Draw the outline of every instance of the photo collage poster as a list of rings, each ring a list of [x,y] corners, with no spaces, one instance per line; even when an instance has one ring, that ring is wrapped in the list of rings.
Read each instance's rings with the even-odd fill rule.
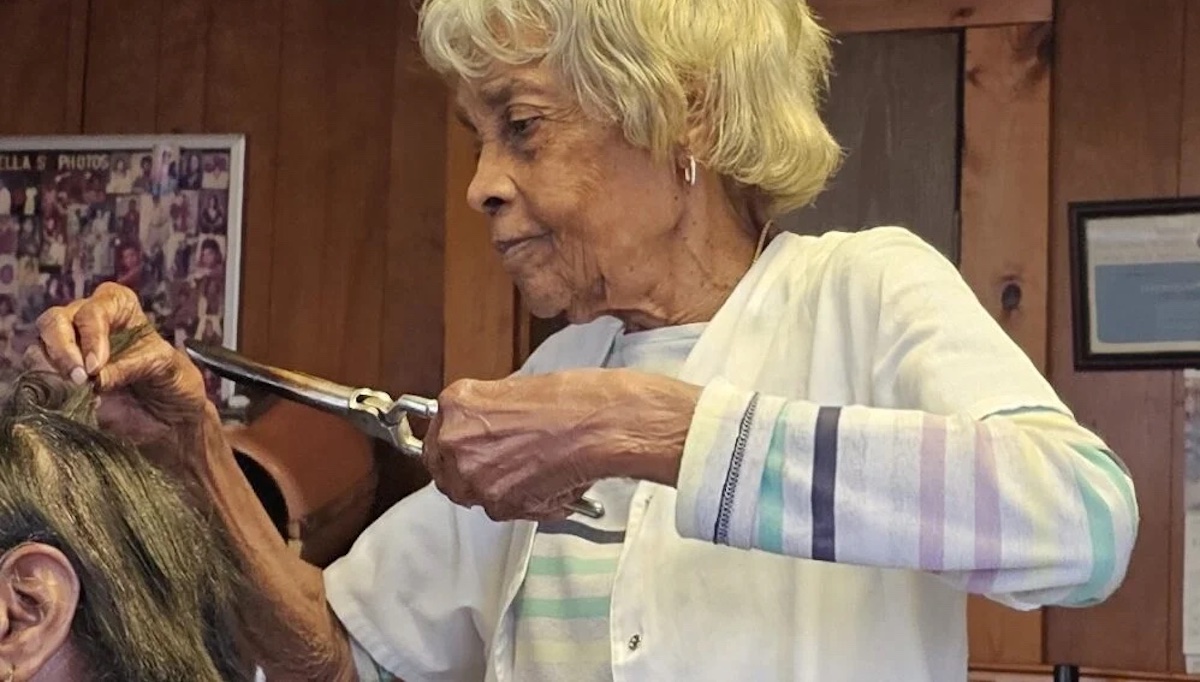
[[[90,295],[103,281],[118,282],[137,292],[149,320],[164,337],[180,348],[188,338],[235,348],[237,267],[240,231],[240,148],[196,139],[192,145],[159,141],[140,147],[73,145],[64,137],[63,146],[22,149],[20,139],[4,140],[0,148],[0,380],[6,385],[21,368],[23,352],[37,340],[36,320],[44,310]],[[220,405],[223,392],[221,379],[206,372],[205,381],[211,398]]]

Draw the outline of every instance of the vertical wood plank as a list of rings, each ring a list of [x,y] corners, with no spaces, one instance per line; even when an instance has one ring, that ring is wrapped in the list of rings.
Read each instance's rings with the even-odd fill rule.
[[[381,338],[385,385],[404,391],[436,395],[442,389],[444,332],[444,223],[446,216],[447,95],[443,82],[422,63],[417,45],[417,13],[407,2],[398,4],[397,36],[394,65],[390,184],[392,190],[389,198],[383,331]]]
[[[1049,22],[1053,14],[1053,0],[809,0],[824,26],[837,33],[855,33],[873,31],[891,31]]]
[[[326,183],[328,194],[321,259],[324,263],[321,307],[313,318],[323,320],[317,327],[320,351],[332,355],[340,362],[333,376],[352,385],[375,385],[384,378],[380,362],[382,330],[381,325],[385,289],[387,221],[392,123],[391,91],[396,38],[396,13],[402,5],[391,0],[355,0],[341,3],[329,26],[329,60],[332,67],[325,97],[332,103],[329,124],[331,150]],[[409,254],[394,266],[407,267]],[[409,188],[397,185],[393,191],[407,192]]]
[[[270,347],[270,315],[271,285],[274,262],[273,243],[277,157],[279,137],[279,106],[281,63],[282,0],[257,0],[249,3],[213,2],[206,61],[205,128],[211,132],[245,134],[247,147],[243,221],[243,241],[239,347],[252,357],[274,360],[275,354]]]
[[[276,229],[272,233],[271,299],[268,318],[270,329],[270,358],[281,365],[329,376],[341,360],[319,348],[320,326],[338,323],[341,311],[321,311],[325,275],[330,269],[344,264],[327,262],[323,254],[331,147],[329,112],[333,106],[328,89],[336,66],[328,61],[329,23],[334,19],[330,4],[320,0],[288,0],[283,3],[282,59],[275,194]],[[348,239],[362,226],[346,225]]]
[[[71,16],[72,3],[67,0],[47,0],[43,2],[0,2],[0,103],[0,134],[50,134],[68,132],[69,121],[65,120],[69,107],[70,90],[67,86],[69,78],[71,23],[64,18]]]
[[[1048,609],[1046,619],[1048,660],[1100,667],[1159,671],[1167,669],[1172,571],[1166,558],[1172,517],[1170,494],[1175,404],[1173,375],[1167,372],[1077,373],[1073,365],[1067,205],[1069,201],[1174,195],[1177,190],[1180,131],[1183,0],[1153,0],[1131,3],[1121,0],[1059,0],[1056,13],[1055,108],[1053,134],[1053,202],[1051,244],[1051,379],[1081,422],[1097,431],[1129,466],[1138,490],[1141,518],[1138,542],[1124,585],[1106,604],[1085,610]]]
[[[965,39],[963,118],[964,133],[961,160],[961,271],[984,305],[1044,373],[1046,364],[1048,247],[1050,99],[1049,86],[1050,28],[1046,23],[1007,27],[967,29]],[[1018,612],[981,598],[972,598],[968,607],[971,662],[1002,663],[1038,663],[1042,661],[1042,611]]]
[[[1021,26],[973,29],[966,31],[961,198],[962,233],[961,271],[988,310],[1044,372],[1046,364],[1050,134],[1050,71],[1051,29],[1046,23]],[[1010,310],[1003,305],[1006,292],[1009,296]]]
[[[1168,650],[1171,671],[1182,672],[1187,670],[1182,650],[1183,634],[1183,600],[1184,522],[1187,501],[1184,495],[1186,476],[1186,464],[1183,441],[1184,420],[1183,407],[1183,373],[1175,373],[1174,392],[1177,401],[1172,430],[1174,438],[1172,453],[1170,565],[1172,570],[1170,583],[1171,591]],[[1185,3],[1183,78],[1179,192],[1180,196],[1200,196],[1200,3]]]
[[[161,0],[161,23],[158,56],[156,130],[161,133],[189,133],[202,132],[204,127],[207,50],[210,17],[209,0]]]
[[[67,54],[66,93],[64,105],[62,133],[81,133],[83,129],[84,103],[84,87],[85,83],[88,35],[91,0],[70,0],[67,28]]]
[[[1185,52],[1184,61],[1185,68],[1182,113],[1183,117],[1181,138],[1180,191],[1181,195],[1190,196],[1200,195],[1200,5],[1193,1],[1186,4],[1186,15],[1184,45]]]
[[[84,131],[90,134],[155,133],[159,45],[162,8],[161,0],[93,0],[88,32],[84,120]]]
[[[805,234],[819,234],[833,229],[850,231],[882,225],[901,225],[911,229],[937,247],[946,256],[957,262],[958,250],[957,196],[960,59],[960,35],[953,31],[850,35],[840,39],[835,47],[834,70],[830,91],[822,113],[836,139],[847,152],[844,164],[812,206],[780,217],[777,222],[781,228]]]
[[[448,117],[446,162],[447,180],[445,235],[445,365],[444,380],[446,385],[460,378],[493,379],[507,376],[514,367],[514,325],[516,314],[513,286],[491,244],[486,218],[466,205],[466,193],[475,171],[474,148],[470,133],[458,122]]]

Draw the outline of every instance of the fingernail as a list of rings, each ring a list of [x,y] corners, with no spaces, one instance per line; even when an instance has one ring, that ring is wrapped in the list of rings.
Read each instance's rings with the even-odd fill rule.
[[[97,356],[93,353],[89,353],[85,360],[85,369],[88,375],[95,373],[99,363]]]
[[[87,372],[81,367],[75,367],[70,374],[70,379],[75,383],[82,386],[87,380]]]

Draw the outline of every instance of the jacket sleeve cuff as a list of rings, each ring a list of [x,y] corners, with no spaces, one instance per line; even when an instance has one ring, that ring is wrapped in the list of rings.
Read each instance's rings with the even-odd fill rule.
[[[676,527],[681,536],[744,548],[752,547],[754,541],[758,499],[765,457],[770,444],[772,428],[779,416],[786,401],[736,387],[723,379],[718,379],[705,387],[696,408],[685,443],[677,486]]]

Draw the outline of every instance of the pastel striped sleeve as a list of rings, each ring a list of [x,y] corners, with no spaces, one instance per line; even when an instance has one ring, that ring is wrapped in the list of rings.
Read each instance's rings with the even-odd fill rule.
[[[1061,411],[1038,409],[996,414],[980,419],[963,416],[946,417],[910,410],[825,406],[752,393],[719,381],[705,388],[686,442],[678,485],[677,527],[681,535],[741,548],[751,548],[807,559],[932,572],[964,590],[985,595],[1015,608],[1035,608],[1042,605],[1087,606],[1105,599],[1122,582],[1136,534],[1137,508],[1129,475],[1103,442]]]

